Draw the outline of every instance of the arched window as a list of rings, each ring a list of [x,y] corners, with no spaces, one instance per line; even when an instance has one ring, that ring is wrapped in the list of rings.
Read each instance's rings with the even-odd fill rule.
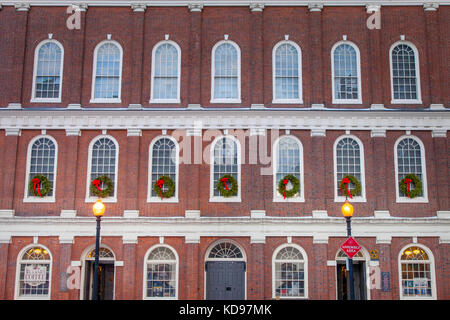
[[[358,47],[349,41],[336,43],[332,50],[332,77],[333,89],[332,93],[333,103],[361,103],[361,85],[360,56]]]
[[[240,93],[241,89],[240,78],[240,50],[238,45],[231,41],[228,40],[217,43],[212,50],[212,86],[211,95],[212,97],[211,102],[237,103],[241,103]]]
[[[54,40],[47,40],[40,43],[37,47],[35,53],[32,98],[31,102],[61,102],[62,77],[63,73],[63,61],[64,51],[62,45],[58,42]]]
[[[150,166],[149,171],[149,201],[154,201],[158,202],[165,201],[178,201],[178,145],[174,139],[168,136],[158,138],[153,141],[150,147],[150,158],[149,162]],[[161,176],[169,176],[175,184],[175,192],[173,197],[161,200],[160,193],[155,193],[153,186]],[[167,191],[167,186],[163,184],[163,192]]]
[[[275,46],[273,50],[273,103],[302,103],[302,85],[301,62],[301,51],[299,46],[290,41],[282,41]]]
[[[392,103],[421,103],[420,84],[420,78],[418,52],[414,45],[410,43],[400,42],[392,45],[390,52],[391,74],[391,85]]]
[[[238,246],[231,242],[226,241],[222,241],[215,245],[209,252],[207,259],[210,260],[236,259],[245,259],[242,252]]]
[[[394,151],[395,155],[396,179],[396,184],[397,202],[427,202],[427,193],[426,172],[424,148],[423,144],[418,138],[410,136],[403,136],[397,140]],[[414,174],[422,181],[422,193],[414,198],[410,198],[400,190],[400,183],[408,174]],[[410,185],[411,190],[413,189],[412,182]]]
[[[152,67],[151,102],[166,103],[175,103],[180,102],[180,83],[181,51],[179,47],[175,42],[169,41],[163,41],[155,46],[153,50],[152,63]]]
[[[216,139],[213,143],[212,151],[211,172],[210,195],[210,201],[240,201],[241,192],[240,177],[240,146],[238,140],[230,136],[224,136]],[[238,190],[236,195],[228,197],[223,197],[217,187],[218,181],[226,174],[231,175],[237,182],[238,186]],[[227,185],[231,185],[229,181]]]
[[[345,201],[345,194],[342,194],[339,188],[344,177],[348,175],[353,176],[361,183],[361,192],[353,197],[352,201],[356,202],[361,201],[365,201],[365,185],[364,162],[364,151],[362,142],[357,138],[353,136],[343,136],[336,140],[334,148],[335,182],[335,201]],[[350,181],[349,190],[352,190],[355,186]]]
[[[28,151],[28,162],[27,171],[28,169],[27,179],[25,185],[25,193],[24,201],[54,201],[55,197],[56,172],[57,162],[57,145],[55,140],[49,136],[39,136],[31,140]],[[50,182],[51,187],[45,196],[41,194],[42,196],[39,195],[40,191],[43,187],[42,175]],[[34,177],[41,181],[34,184],[33,182]],[[32,186],[30,189],[30,182]]]
[[[178,258],[174,250],[165,245],[158,245],[150,250],[145,260],[144,271],[145,272],[144,299],[176,299],[178,296]]]
[[[405,248],[400,252],[399,263],[400,297],[402,299],[436,299],[435,276],[434,263],[430,251],[426,248],[420,245],[412,245]]]
[[[51,279],[51,265],[52,261],[50,253],[45,247],[38,245],[34,245],[27,248],[19,254],[17,265],[15,299],[50,299]]]
[[[105,102],[112,103],[121,101],[121,88],[122,66],[122,48],[116,41],[105,41],[96,46],[94,53],[94,68],[93,75],[92,96],[91,103],[101,103]]]
[[[299,140],[292,136],[282,136],[275,144],[275,155],[274,178],[273,184],[274,188],[274,201],[304,201],[303,180],[303,153],[302,146]],[[299,180],[300,188],[298,193],[291,198],[284,199],[284,194],[279,192],[278,187],[280,180],[284,178],[287,175],[293,175]],[[290,181],[286,186],[286,190],[292,189],[292,185]]]
[[[272,268],[273,272],[272,276],[273,280],[273,287],[272,294],[273,298],[279,297],[282,298],[307,298],[307,265],[306,254],[303,249],[295,245],[287,244],[276,249],[273,256],[273,264]]]
[[[117,179],[118,157],[118,143],[110,136],[105,136],[103,135],[96,138],[91,142],[90,147],[88,167],[87,196],[86,201],[94,201],[98,198],[91,192],[91,182],[101,176],[106,176],[112,180],[113,184],[113,194],[106,198],[104,198],[104,201],[115,201],[117,193]],[[104,190],[107,186],[102,182],[99,188]]]

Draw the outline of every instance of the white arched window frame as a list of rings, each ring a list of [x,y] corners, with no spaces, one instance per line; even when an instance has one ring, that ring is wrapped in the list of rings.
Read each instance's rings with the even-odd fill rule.
[[[308,299],[308,261],[306,252],[303,248],[296,244],[291,243],[287,243],[277,247],[272,256],[272,298],[275,299],[278,297],[281,299],[285,298],[290,299]],[[276,257],[281,253],[282,257]]]
[[[151,94],[150,103],[180,103],[180,90],[181,68],[181,50],[179,46],[176,42],[168,40],[157,42],[152,51],[151,88]],[[164,84],[164,81],[170,84],[171,92],[175,86],[175,94],[172,93],[161,96],[161,88]],[[161,84],[160,90],[157,90],[156,79],[160,80]],[[176,57],[171,56],[176,52]],[[167,54],[163,58],[163,53]],[[164,60],[165,64],[162,63]]]
[[[392,45],[389,51],[390,70],[391,90],[391,104],[422,104],[421,96],[420,75],[419,56],[418,51],[416,47],[413,43],[406,41],[398,41]],[[404,81],[409,78],[413,83],[415,80],[415,90],[416,98],[395,97],[396,92],[395,89],[394,77],[403,77]],[[400,69],[400,64],[394,65],[393,56],[393,52],[397,47],[403,45],[406,50],[408,46],[414,54],[414,70],[412,69],[411,56],[408,57],[409,63],[404,62],[401,66],[405,68]],[[413,86],[403,83],[405,89],[409,87],[410,91],[408,92],[413,92]],[[405,70],[410,72],[415,74],[407,76],[405,73]],[[402,71],[397,74],[396,70]]]
[[[342,173],[338,169],[338,152],[337,148],[339,144],[343,139],[348,139],[345,141],[349,142],[348,138],[349,139],[356,143],[359,148],[359,157],[360,177],[359,181],[361,185],[361,195],[352,197],[354,198],[349,201],[356,202],[366,202],[365,181],[365,166],[364,147],[362,141],[357,137],[353,135],[348,134],[338,137],[336,140],[333,147],[334,177],[334,192],[335,202],[343,202],[347,199],[344,195],[339,192],[339,186],[342,179],[339,179],[338,175],[340,173],[344,175],[353,175],[354,177],[358,166],[357,162],[353,160],[357,154],[354,154],[358,150],[350,152],[353,154],[348,154],[348,158],[347,159],[349,168],[345,171],[345,164],[342,164]],[[350,165],[353,169],[350,173]],[[341,156],[344,157],[344,154]]]
[[[169,300],[178,299],[179,273],[179,257],[175,249],[166,244],[158,244],[151,247],[147,252],[144,258],[143,296],[143,300]],[[156,295],[149,295],[149,282],[154,285],[151,294],[155,293]],[[156,279],[149,280],[148,277],[151,270]],[[160,286],[161,296],[158,291]]]
[[[430,249],[423,245],[416,243],[411,243],[401,249],[398,256],[399,288],[400,300],[433,300],[437,299],[435,265],[435,263],[433,255]]]
[[[61,102],[63,76],[64,54],[64,49],[61,43],[53,39],[49,39],[43,41],[36,47],[34,57],[33,80],[31,102],[56,103]],[[57,51],[44,54],[43,50],[48,50],[50,46]],[[45,79],[49,80],[52,79],[52,83],[44,84]],[[50,86],[56,86],[57,84],[58,87],[51,90]],[[41,86],[41,90],[37,90],[37,86]],[[43,86],[47,86],[47,90],[44,90]]]
[[[92,79],[91,98],[90,103],[120,103],[121,101],[122,68],[123,62],[123,50],[121,45],[117,41],[109,40],[104,40],[97,45],[94,50],[93,67]],[[106,60],[101,64],[106,66],[105,72],[107,73],[98,74],[99,56],[99,50],[106,45],[113,46],[117,48],[119,57],[111,55],[109,56],[105,55]],[[98,96],[97,87],[97,82],[100,77],[103,79],[117,79],[117,90],[109,90],[109,86],[114,85],[110,82],[109,84],[101,85],[110,91],[114,93],[111,96],[103,97]],[[118,63],[118,71],[115,65]],[[114,92],[118,91],[117,92],[116,97]]]
[[[302,58],[301,49],[295,42],[284,40],[276,44],[273,49],[272,54],[273,98],[272,103],[297,104],[303,103],[302,96]],[[277,90],[277,82],[287,78],[293,80],[291,87],[291,97],[279,97],[280,94]],[[286,65],[281,65],[282,60],[280,56],[282,48],[289,48],[291,55],[289,55],[286,49],[284,60]],[[297,79],[297,83],[295,86],[295,79]],[[287,80],[286,82],[286,88],[287,86]]]
[[[238,139],[230,135],[223,135],[215,139],[211,145],[210,154],[210,160],[211,158],[210,167],[210,202],[241,202],[241,191],[242,187],[241,182],[241,147],[240,143]],[[216,172],[214,167],[216,162],[215,154],[216,144],[223,139],[228,140],[228,143],[233,143],[236,148],[236,154],[237,172],[230,172],[226,171],[226,166],[231,166],[230,164],[226,164],[229,159],[227,158],[224,166],[223,163],[221,169],[225,166],[225,169],[219,171],[221,172]],[[225,197],[215,194],[217,179],[215,179],[215,175],[219,178],[225,174],[229,174],[236,175],[236,179],[238,186],[238,191],[236,196]]]
[[[303,150],[302,142],[296,137],[291,135],[280,136],[275,142],[273,149],[273,171],[273,202],[304,202],[304,183]],[[284,199],[284,196],[278,192],[278,185],[280,180],[287,174],[292,174],[298,178],[300,182],[300,189],[298,195],[293,197]],[[280,142],[285,139],[292,142],[296,145],[298,149],[292,148],[288,148],[283,153],[288,157],[284,160],[280,158]],[[280,161],[284,163],[287,166],[291,166],[295,164],[297,160],[300,168],[292,170],[282,170],[280,167]],[[298,156],[294,154],[298,151]]]
[[[396,202],[407,203],[428,203],[427,186],[426,162],[425,157],[425,148],[421,140],[415,136],[409,135],[405,135],[398,138],[394,146],[394,162],[395,168],[396,198]],[[405,175],[410,174],[421,174],[422,189],[423,195],[414,198],[410,198],[406,196],[400,195],[399,184]],[[398,147],[401,142],[406,139],[412,139],[412,142],[417,144],[421,149],[415,151],[420,151],[420,157],[414,151],[414,155],[409,153],[413,150],[408,151],[408,155],[404,161],[400,161],[404,163],[404,168],[400,168],[400,163],[398,155]],[[420,159],[420,166],[417,165],[417,163]],[[417,167],[419,167],[421,172],[418,172]],[[414,166],[415,170],[411,170]],[[406,169],[406,163],[408,164]]]
[[[210,103],[241,103],[241,52],[239,46],[235,42],[228,40],[224,40],[215,44],[212,49],[211,70],[211,99]],[[236,54],[236,61],[227,61],[232,64],[229,66],[225,65],[224,69],[220,69],[220,71],[226,71],[225,73],[219,72],[219,68],[216,64],[216,53],[218,48],[223,45],[230,45],[235,50]],[[217,84],[216,78],[229,79],[228,84],[230,84],[230,90],[234,92],[232,81],[234,79],[236,79],[236,93],[231,97],[216,97],[215,91]]]
[[[331,63],[332,85],[332,103],[337,104],[362,104],[361,79],[361,74],[360,53],[359,49],[353,42],[349,41],[339,41],[332,47],[331,54]],[[337,77],[352,82],[352,79],[357,78],[355,84],[350,83],[350,86],[356,85],[357,93],[357,97],[347,98],[349,97],[343,98],[337,96],[335,87],[339,85],[336,80]],[[353,58],[345,55],[341,55],[343,60],[343,64],[336,65],[335,60],[335,56],[339,53],[335,50],[340,49],[338,50],[348,49],[349,47],[354,50],[354,61],[347,61]],[[350,76],[346,74],[343,75],[336,72],[336,68],[343,69],[344,73],[348,73],[348,67],[349,67],[352,74]],[[347,51],[339,51],[342,53],[349,52]],[[347,62],[350,62],[349,66]]]
[[[87,180],[86,197],[85,202],[94,202],[99,198],[90,194],[90,188],[93,178],[91,177],[92,173],[92,166],[93,148],[96,142],[102,139],[108,139],[114,143],[115,147],[114,162],[115,166],[114,171],[114,177],[113,181],[114,185],[114,192],[113,196],[110,196],[102,199],[103,202],[117,202],[118,177],[119,153],[119,145],[116,139],[109,135],[99,135],[93,139],[90,143],[88,151],[88,161]]]
[[[173,137],[166,135],[155,137],[149,146],[149,166],[147,202],[178,202],[178,192],[179,170],[179,146],[176,140]],[[166,175],[170,176],[175,184],[175,192],[173,197],[169,198],[163,198],[161,201],[161,197],[153,193],[153,186],[160,175]],[[168,159],[167,156],[167,149],[165,153],[156,155],[157,159],[155,158],[154,149],[164,139],[166,139],[172,143],[174,148],[173,152]],[[153,164],[158,165],[157,176],[154,176]],[[167,147],[162,145],[161,147],[163,151]]]
[[[45,246],[38,244],[31,244],[22,249],[19,254],[17,259],[14,298],[17,300],[50,300],[51,296],[52,272],[52,256],[50,250]]]
[[[27,157],[26,174],[24,197],[23,202],[55,202],[57,167],[58,145],[56,141],[52,136],[46,135],[40,135],[33,138],[28,145]],[[42,174],[46,176],[52,184],[52,190],[51,194],[43,197],[34,196],[29,193],[29,184],[31,180],[36,174]],[[46,139],[53,143],[54,151],[45,149],[45,147],[43,143],[47,143]],[[44,149],[39,148],[38,144],[44,147]]]

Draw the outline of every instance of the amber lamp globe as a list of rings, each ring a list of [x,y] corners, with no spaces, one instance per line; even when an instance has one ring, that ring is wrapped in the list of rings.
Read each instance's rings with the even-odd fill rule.
[[[93,212],[95,216],[99,217],[103,216],[103,215],[105,211],[105,206],[102,202],[101,199],[98,199],[93,206]]]
[[[352,217],[353,213],[353,207],[349,202],[348,200],[345,200],[345,202],[341,209],[341,211],[344,217]]]

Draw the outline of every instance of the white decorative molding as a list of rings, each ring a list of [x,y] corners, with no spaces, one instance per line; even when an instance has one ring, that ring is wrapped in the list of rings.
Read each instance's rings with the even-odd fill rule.
[[[292,243],[292,236],[288,236],[287,239],[287,243],[290,243],[288,244]]]
[[[330,267],[335,267],[336,265],[336,260],[327,260],[327,266]]]
[[[189,136],[197,136],[201,137],[202,135],[202,129],[200,128],[189,128],[191,129],[186,129],[186,135]]]
[[[201,215],[201,214],[200,210],[186,210],[185,213],[185,218],[190,219],[199,219]]]
[[[308,8],[310,12],[321,12],[323,8],[323,4],[321,3],[310,3],[309,5],[308,3]]]
[[[311,129],[311,137],[325,137],[326,135],[326,130],[324,129],[320,129],[316,128],[318,129]]]
[[[14,110],[21,110],[22,108],[22,107],[21,103],[9,103],[7,107],[7,109]]]
[[[77,214],[77,211],[75,210],[61,210],[60,217],[63,218],[75,218]]]
[[[20,2],[22,3],[15,3],[14,6],[17,12],[18,11],[29,11],[30,7],[30,4],[25,2]]]
[[[72,8],[75,12],[86,12],[88,8],[88,5],[85,3],[80,3],[76,4],[71,4]]]
[[[405,40],[405,35],[400,35],[400,40],[403,41]]]
[[[201,104],[188,104],[187,107],[188,110],[202,110]]]
[[[328,215],[326,210],[313,210],[312,213],[312,218],[317,219],[323,219],[328,218]]]
[[[377,235],[376,238],[376,244],[391,244],[392,238],[392,236],[391,235],[383,234],[381,235]]]
[[[5,135],[8,136],[21,136],[21,130],[17,128],[5,128]]]
[[[250,136],[265,136],[266,134],[266,129],[264,128],[250,128],[249,131]]]
[[[253,219],[258,219],[265,218],[266,216],[266,211],[264,210],[251,210],[250,213],[250,217]]]
[[[130,128],[128,129],[127,130],[127,136],[142,136],[142,130],[140,129],[134,128]]]
[[[111,40],[112,39],[112,35],[111,34],[107,34],[106,38],[108,39],[106,40]]]
[[[329,236],[326,234],[321,233],[319,234],[313,234],[313,244],[328,244],[328,240]]]
[[[124,261],[114,261],[114,266],[117,267],[123,267],[124,265]]]
[[[311,105],[311,109],[316,110],[323,110],[325,109],[325,105],[324,104],[314,103]]]
[[[438,130],[432,130],[431,133],[433,138],[446,138],[447,134],[447,129],[440,129]]]
[[[263,110],[267,109],[264,104],[251,104],[250,109],[253,110]]]
[[[266,237],[262,235],[257,235],[259,236],[250,236],[250,243],[253,244],[265,244],[266,242]]]
[[[71,264],[69,264],[73,267],[81,267],[81,261],[71,261]]]
[[[250,7],[251,12],[262,12],[264,8],[264,4],[260,3],[252,3],[251,2]]]
[[[203,4],[197,4],[193,3],[195,4],[190,3],[189,5],[188,3],[188,8],[190,11],[191,12],[201,12],[203,8]]]
[[[66,136],[81,136],[81,130],[78,128],[67,128],[65,129],[66,133]]]
[[[189,234],[185,236],[185,243],[188,244],[199,244],[200,242],[200,236],[195,234]]]
[[[61,244],[73,244],[74,240],[74,236],[72,235],[62,235],[58,237],[60,245]]]
[[[424,3],[423,6],[424,10],[427,11],[437,11],[438,7],[439,7],[439,3],[437,2],[433,3]]]
[[[140,104],[129,104],[128,109],[129,110],[142,110],[142,105]]]
[[[442,219],[450,219],[450,211],[437,211],[436,214],[437,214],[437,218]]]
[[[138,218],[139,216],[139,210],[124,210],[123,217],[126,218]]]
[[[367,4],[366,7],[366,13],[371,13],[380,11],[381,7],[381,5],[377,4]]]
[[[388,210],[375,210],[374,213],[374,218],[377,219],[387,219],[391,218],[390,213]]]
[[[1,210],[0,211],[0,218],[10,218],[14,217],[15,211],[14,209],[3,209]]]
[[[228,40],[229,36],[228,34],[224,34],[224,40]]]
[[[82,109],[81,104],[68,104],[67,109],[68,110],[80,110]]]
[[[145,4],[131,4],[132,11],[135,12],[145,12],[147,7],[147,5]]]
[[[386,130],[384,129],[372,129],[371,132],[370,137],[386,137]]]
[[[122,243],[125,244],[137,244],[138,240],[138,235],[136,234],[129,234],[122,236]]]
[[[446,109],[443,104],[430,104],[430,110],[440,110],[438,111],[446,110]]]
[[[384,104],[371,104],[371,105],[370,109],[373,110],[386,110],[386,107],[385,109]]]

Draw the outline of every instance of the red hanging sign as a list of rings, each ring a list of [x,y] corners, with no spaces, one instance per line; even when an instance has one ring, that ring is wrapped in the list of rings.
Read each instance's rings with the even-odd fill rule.
[[[340,247],[347,255],[351,260],[360,250],[362,248],[351,235]]]

